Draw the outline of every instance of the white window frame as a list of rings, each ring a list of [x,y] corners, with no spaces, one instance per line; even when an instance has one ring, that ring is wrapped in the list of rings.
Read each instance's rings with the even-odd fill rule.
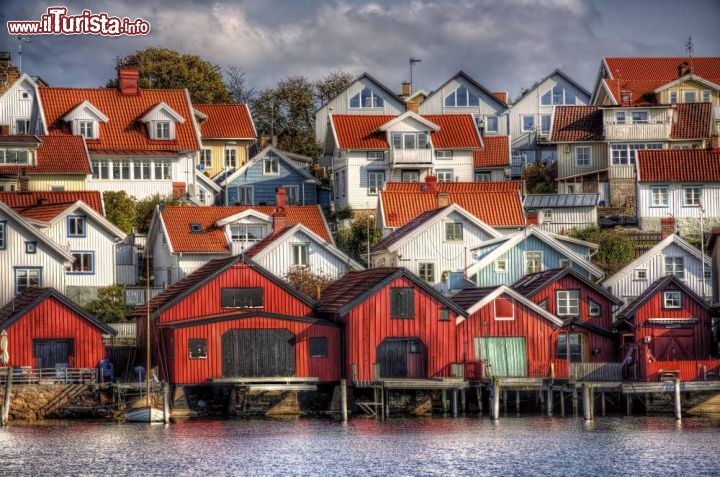
[[[671,256],[667,257],[664,257],[664,269],[665,275],[673,275],[679,279],[684,280],[685,276],[685,261],[683,256]]]
[[[462,222],[445,222],[445,241],[450,242],[462,242],[464,235],[464,226]]]
[[[371,170],[367,172],[368,190],[368,195],[378,195],[383,188],[384,187],[385,173],[384,171]]]
[[[285,189],[286,195],[286,205],[300,205],[302,201],[300,195],[300,187],[297,185],[285,185],[281,186]]]
[[[437,178],[437,182],[453,182],[454,174],[452,169],[436,169],[435,174]]]
[[[525,274],[534,273],[539,272],[543,270],[543,251],[523,251],[523,262]],[[529,259],[532,259],[534,262],[534,257],[540,258],[539,259],[536,264],[531,267],[530,264]]]
[[[682,293],[678,290],[667,290],[663,292],[663,308],[668,309],[678,309],[682,308]]]
[[[365,85],[360,91],[348,98],[348,109],[379,109],[384,107],[384,98],[376,93],[373,89]],[[363,97],[366,90],[369,92],[370,103],[369,107],[363,104]],[[352,103],[355,98],[357,99],[358,106],[353,106]]]
[[[576,146],[575,153],[576,165],[580,167],[584,167],[591,166],[592,162],[592,151],[591,147],[587,146]]]
[[[137,161],[133,163],[133,180],[152,180],[152,166],[150,161]]]
[[[711,90],[705,89],[706,90],[702,90],[701,94],[702,102],[712,102]]]
[[[580,290],[557,290],[556,295],[557,304],[556,305],[558,316],[580,316]]]
[[[110,173],[111,171],[109,162],[105,160],[101,160],[97,161],[92,161],[92,175],[93,179],[106,180],[110,179]]]
[[[697,91],[695,90],[684,90],[682,91],[683,99],[683,103],[693,103],[697,102]],[[689,96],[693,96],[689,102],[688,100]]]
[[[274,157],[265,157],[263,160],[263,175],[279,175],[279,162],[278,158]]]
[[[39,267],[21,267],[14,269],[14,278],[15,282],[14,284],[15,292],[18,294],[28,288],[35,287],[42,287],[42,269]],[[25,283],[22,289],[20,287],[21,274],[24,274]],[[37,283],[30,283],[32,279]]]
[[[627,120],[627,118],[626,111],[616,111],[615,114],[615,123],[618,124],[626,124]]]
[[[237,203],[244,205],[254,205],[254,189],[252,185],[245,185],[241,186],[236,186],[237,196]]]
[[[300,266],[309,265],[309,243],[294,243],[290,244],[291,250],[291,261],[293,266]]]
[[[494,261],[494,269],[495,273],[508,273],[507,260],[508,259],[499,259]]]
[[[588,299],[588,316],[592,316],[594,317],[601,316],[602,314],[602,308],[601,304],[600,304],[595,301],[591,299]]]
[[[450,108],[458,108],[479,107],[479,97],[463,84],[460,85],[443,98],[443,106]],[[458,104],[458,91],[464,90],[464,104]]]
[[[89,120],[78,120],[78,129],[79,135],[87,139],[96,139],[95,130],[95,121]]]
[[[632,110],[631,113],[632,124],[650,124],[650,113],[646,110]]]
[[[235,169],[237,166],[237,151],[235,147],[224,148],[224,155],[225,167]]]
[[[202,148],[200,155],[199,164],[203,165],[205,169],[206,168],[211,168],[212,166],[212,148]]]
[[[699,207],[702,200],[702,186],[684,186],[683,189],[683,207]]]
[[[368,151],[367,154],[367,160],[370,161],[384,161],[385,159],[385,152],[383,151]]]
[[[26,135],[31,133],[31,122],[30,118],[22,117],[17,117],[19,118],[14,118],[13,122],[14,134],[19,135]],[[21,129],[19,126],[22,122],[23,126]]]
[[[91,275],[95,273],[95,253],[91,251],[72,251],[71,253],[74,258],[73,262],[70,267],[70,268],[66,273],[69,275]],[[80,260],[80,268],[77,270],[74,269],[76,261]],[[89,265],[89,270],[84,270],[84,265]]]
[[[545,209],[543,210],[542,211],[542,223],[546,223],[551,224],[553,223],[553,217],[552,210],[550,209]]]
[[[651,202],[650,207],[669,207],[669,191],[667,186],[654,186],[650,188]]]
[[[476,182],[492,182],[492,172],[490,171],[485,170],[481,170],[479,171],[475,171],[474,176],[475,183]]]
[[[551,129],[552,118],[552,114],[542,114],[540,117],[540,132],[543,133],[549,133]]]
[[[633,271],[633,280],[638,281],[647,281],[648,279],[648,270],[644,268],[638,268]]]
[[[239,243],[247,243],[258,242],[264,238],[266,231],[262,225],[250,223],[248,224],[233,224],[229,226],[229,235],[232,242]],[[250,237],[248,234],[251,228],[254,229],[253,232],[257,232],[256,236]]]
[[[484,128],[484,132],[487,133],[498,133],[499,131],[499,119],[497,115],[489,115],[485,117]],[[492,119],[494,123],[494,128],[490,128],[491,121]]]
[[[453,151],[451,150],[440,150],[436,149],[434,152],[436,161],[437,160],[452,160],[453,156]]]
[[[669,103],[672,104],[677,104],[677,97],[678,99],[677,91],[670,91],[669,94]]]
[[[173,140],[173,125],[172,121],[167,120],[165,121],[153,121],[153,139],[160,140]]]
[[[521,131],[524,132],[534,132],[535,130],[535,116],[531,114],[527,115],[524,114],[520,115],[521,127]],[[530,118],[532,125],[528,128],[526,128],[526,126],[525,122],[526,118]]]
[[[426,282],[431,284],[435,283],[435,262],[429,261],[418,261],[418,271],[417,275]]]
[[[172,180],[171,171],[171,164],[167,161],[159,160],[154,161],[154,180]]]
[[[402,170],[401,173],[401,182],[419,182],[420,180],[420,174],[418,170]],[[411,180],[406,180],[406,176],[410,176],[411,174],[412,176]]]
[[[119,160],[115,160],[112,164],[112,178],[116,180],[131,180],[131,171],[130,162],[126,161]]]

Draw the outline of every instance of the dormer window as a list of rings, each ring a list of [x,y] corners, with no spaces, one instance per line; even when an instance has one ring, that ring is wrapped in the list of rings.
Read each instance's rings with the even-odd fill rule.
[[[564,88],[560,84],[556,84],[555,86],[543,94],[540,99],[541,105],[572,105],[576,104],[576,96],[574,92]]]
[[[154,135],[153,139],[162,140],[167,140],[171,139],[171,121],[153,121],[153,127]]]
[[[479,106],[479,100],[478,96],[470,91],[463,85],[461,85],[456,89],[445,97],[444,102],[445,107],[458,107]]]
[[[30,119],[26,118],[20,118],[15,120],[15,134],[20,135],[25,135],[30,134]]]
[[[373,90],[366,86],[359,92],[350,98],[349,103],[349,108],[353,109],[362,108],[380,108],[384,107],[384,102],[383,98],[373,91]]]
[[[420,132],[416,133],[412,132],[392,132],[392,145],[393,149],[423,149],[428,147],[428,137],[427,132]]]
[[[198,223],[191,223],[190,226],[191,232],[196,233],[198,233],[202,231],[202,228],[200,224]]]
[[[30,164],[30,151],[23,149],[0,149],[0,164]]]
[[[95,129],[94,125],[94,121],[79,121],[79,127],[80,135],[87,139],[95,139],[94,129]]]

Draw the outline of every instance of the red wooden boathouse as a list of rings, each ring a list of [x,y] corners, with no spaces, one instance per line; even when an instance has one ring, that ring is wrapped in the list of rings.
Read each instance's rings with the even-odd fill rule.
[[[450,376],[452,364],[458,363],[456,340],[456,316],[465,316],[465,311],[405,268],[374,268],[362,271],[351,271],[325,289],[318,303],[317,310],[320,315],[339,321],[344,327],[344,358],[345,376],[353,378],[353,383],[384,378],[404,378],[425,379]]]
[[[171,286],[150,301],[153,336],[153,363],[159,366],[162,378],[174,384],[198,384],[224,378],[299,377],[316,378],[320,383],[340,380],[340,330],[336,323],[316,317],[313,312],[313,301],[244,256],[236,256],[211,261]],[[143,349],[146,309],[141,306],[130,316],[138,320],[138,346]]]
[[[116,331],[93,316],[54,289],[50,288],[28,288],[0,310],[0,330],[6,330],[8,339],[9,365],[36,368],[53,368],[61,366],[72,368],[95,368],[105,355],[102,334],[116,335]]]

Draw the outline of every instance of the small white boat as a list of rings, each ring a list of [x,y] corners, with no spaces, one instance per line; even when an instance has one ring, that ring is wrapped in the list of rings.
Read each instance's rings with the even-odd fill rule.
[[[164,413],[162,409],[154,407],[143,406],[143,407],[134,408],[128,409],[125,413],[125,420],[128,422],[157,423],[164,423]]]

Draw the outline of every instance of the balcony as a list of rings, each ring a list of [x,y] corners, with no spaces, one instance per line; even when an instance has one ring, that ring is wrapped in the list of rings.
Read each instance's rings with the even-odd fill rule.
[[[638,140],[666,140],[670,138],[671,126],[670,122],[658,122],[660,123],[638,124],[627,124],[605,123],[605,139],[611,141]]]
[[[390,165],[394,167],[413,166],[425,166],[429,167],[433,165],[433,158],[432,149],[391,149],[389,152],[389,159]]]

